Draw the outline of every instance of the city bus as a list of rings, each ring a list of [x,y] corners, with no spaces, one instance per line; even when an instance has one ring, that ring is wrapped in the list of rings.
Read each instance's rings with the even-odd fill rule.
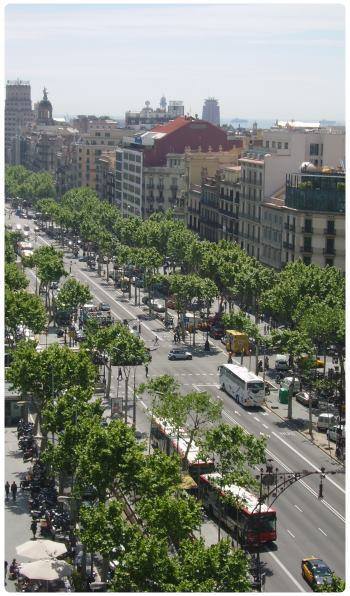
[[[242,366],[234,364],[223,364],[218,367],[220,388],[226,392],[230,396],[238,403],[246,407],[257,406],[261,406],[265,399],[265,386],[263,380],[258,376],[251,372],[246,368]]]
[[[276,511],[263,503],[259,505],[258,497],[238,485],[220,486],[221,474],[214,472],[215,473],[201,474],[199,481],[199,495],[206,510],[224,524],[232,533],[240,544],[245,547],[261,545],[275,541],[277,537],[276,526]]]
[[[176,453],[180,456],[183,470],[186,470],[195,481],[198,481],[200,475],[214,471],[214,462],[210,460],[205,461],[198,458],[199,448],[192,442],[190,450],[185,458],[189,438],[183,430],[177,431],[167,421],[152,417],[151,428],[151,443],[153,448],[161,451],[168,455]]]

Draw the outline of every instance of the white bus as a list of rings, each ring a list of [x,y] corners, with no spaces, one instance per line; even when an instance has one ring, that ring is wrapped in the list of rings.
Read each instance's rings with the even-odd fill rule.
[[[218,367],[220,387],[222,389],[237,402],[242,405],[247,407],[252,406],[260,406],[264,402],[265,396],[265,388],[263,380],[258,376],[251,372],[246,368],[242,366],[234,364],[224,364]]]

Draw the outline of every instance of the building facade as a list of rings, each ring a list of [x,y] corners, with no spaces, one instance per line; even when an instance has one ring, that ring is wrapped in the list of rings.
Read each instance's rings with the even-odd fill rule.
[[[202,111],[202,119],[211,123],[216,126],[220,126],[220,109],[219,104],[217,99],[210,97],[205,100]]]
[[[5,163],[10,164],[14,164],[16,159],[13,155],[13,142],[16,136],[18,136],[22,127],[33,121],[34,114],[32,110],[31,93],[31,87],[29,81],[23,81],[19,80],[13,81],[7,81],[6,88],[5,111]]]
[[[167,106],[166,98],[163,96],[160,101],[160,106],[154,109],[150,106],[150,101],[147,100],[144,107],[139,112],[131,111],[127,111],[125,114],[125,127],[135,130],[151,130],[155,125],[164,124],[174,119],[184,115],[184,106],[182,101],[174,100],[170,100]]]

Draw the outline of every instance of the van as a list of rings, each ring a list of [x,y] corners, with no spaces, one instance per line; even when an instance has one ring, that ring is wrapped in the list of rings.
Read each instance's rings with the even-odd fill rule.
[[[286,377],[282,380],[281,384],[281,388],[285,388],[289,390],[292,383],[293,379],[292,377]],[[293,394],[300,392],[301,388],[300,380],[296,377],[295,376],[294,383]]]
[[[317,430],[320,431],[327,431],[328,428],[330,428],[336,424],[337,420],[337,418],[334,414],[330,413],[322,413],[318,415],[317,426]]]
[[[281,371],[285,371],[289,369],[289,360],[286,354],[277,354],[275,360],[275,369]]]
[[[249,339],[246,333],[234,330],[227,330],[226,333],[225,340],[226,344],[226,348],[228,352],[237,353],[243,353],[248,356],[249,352]]]

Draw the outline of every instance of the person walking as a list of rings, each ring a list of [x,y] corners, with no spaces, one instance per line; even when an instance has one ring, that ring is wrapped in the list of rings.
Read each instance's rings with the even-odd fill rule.
[[[33,538],[35,541],[36,537],[36,536],[38,524],[37,520],[33,519],[31,523],[30,528],[33,534]]]
[[[16,483],[14,480],[11,485],[12,500],[15,501],[16,501],[16,497],[18,488]]]
[[[154,345],[158,345],[159,341],[159,339],[157,335],[156,334],[154,341]]]
[[[8,563],[6,559],[4,562],[4,574],[5,586],[6,584],[7,571],[8,569]]]
[[[121,367],[119,367],[118,370],[118,381],[123,379],[123,376]]]
[[[148,366],[146,363],[145,368],[145,372],[146,378],[148,378],[148,374],[149,368],[148,370]]]
[[[5,499],[8,501],[9,499],[10,485],[8,481],[6,481],[5,486],[5,495],[6,495]]]
[[[233,362],[232,357],[232,352],[229,352],[228,358],[228,362],[229,364]]]
[[[268,356],[265,356],[264,359],[264,364],[265,370],[269,369],[269,360]]]

